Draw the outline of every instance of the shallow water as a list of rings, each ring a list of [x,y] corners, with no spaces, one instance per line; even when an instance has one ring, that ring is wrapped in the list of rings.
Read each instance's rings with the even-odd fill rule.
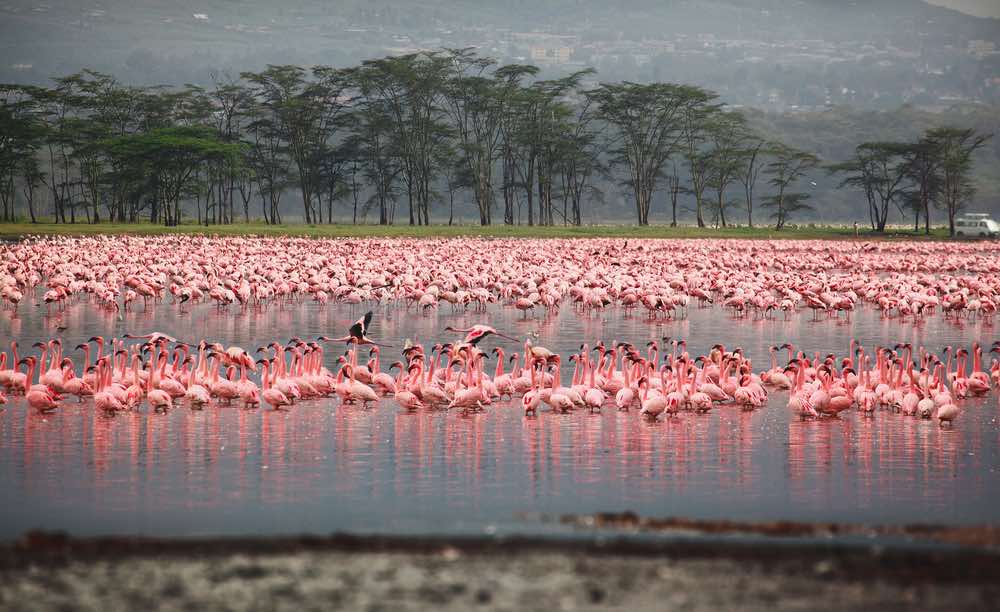
[[[560,530],[532,516],[630,510],[646,515],[751,520],[787,519],[900,524],[917,522],[980,523],[1000,520],[1000,427],[996,392],[984,399],[966,401],[953,429],[880,410],[872,419],[851,412],[835,420],[803,421],[789,414],[784,393],[773,393],[769,407],[749,413],[724,405],[706,415],[682,414],[677,418],[648,424],[632,412],[521,415],[519,403],[496,403],[485,413],[466,417],[447,411],[406,412],[388,399],[369,411],[330,400],[303,402],[287,413],[215,405],[197,413],[179,406],[167,414],[133,413],[107,418],[70,398],[57,413],[41,416],[15,397],[0,414],[0,538],[12,538],[30,528],[63,529],[75,534],[136,533],[160,535],[318,533],[337,531],[409,533],[459,533]],[[513,308],[453,314],[447,305],[428,316],[391,305],[377,307],[371,336],[398,345],[407,337],[429,342],[451,339],[443,327],[487,322],[515,336],[538,333],[537,343],[567,355],[584,342],[627,340],[637,344],[665,336],[687,339],[693,356],[719,342],[744,348],[755,360],[755,371],[769,367],[767,346],[788,341],[805,350],[845,354],[852,336],[869,347],[908,341],[938,350],[945,345],[992,341],[995,331],[981,322],[958,325],[936,316],[919,325],[883,319],[865,306],[849,322],[813,321],[805,310],[790,321],[734,319],[719,308],[691,308],[687,320],[651,322],[641,313],[627,317],[619,308],[581,316],[565,305],[559,315],[524,319]],[[366,308],[307,303],[254,315],[199,305],[184,315],[168,303],[118,319],[81,302],[52,317],[25,301],[17,318],[0,317],[0,338],[17,338],[23,347],[60,333],[69,348],[91,336],[160,331],[194,342],[203,338],[253,348],[268,341],[340,333]],[[508,352],[520,348],[502,340]]]

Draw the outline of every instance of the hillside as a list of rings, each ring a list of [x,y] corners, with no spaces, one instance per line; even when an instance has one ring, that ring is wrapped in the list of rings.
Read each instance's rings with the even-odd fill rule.
[[[949,105],[955,101],[1000,102],[1000,20],[978,18],[915,0],[751,0],[634,0],[623,4],[591,0],[423,0],[419,2],[350,0],[334,3],[318,0],[295,0],[279,3],[233,0],[87,0],[6,0],[0,7],[0,81],[42,83],[50,77],[89,67],[137,84],[209,82],[214,74],[260,68],[277,63],[348,65],[374,57],[421,48],[474,46],[502,60],[531,60],[556,73],[593,65],[605,80],[687,81],[719,91],[730,102],[779,110],[835,104],[888,108],[904,103]]]

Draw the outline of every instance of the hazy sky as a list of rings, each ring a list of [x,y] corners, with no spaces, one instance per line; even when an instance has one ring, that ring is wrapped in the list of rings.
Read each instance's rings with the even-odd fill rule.
[[[944,6],[966,12],[974,15],[986,17],[996,17],[1000,18],[1000,0],[927,0],[929,3]]]

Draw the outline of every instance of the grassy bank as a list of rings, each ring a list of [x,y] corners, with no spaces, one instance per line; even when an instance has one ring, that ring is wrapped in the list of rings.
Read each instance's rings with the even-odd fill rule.
[[[770,227],[754,228],[701,228],[686,226],[673,228],[663,225],[640,227],[623,225],[534,227],[494,225],[485,227],[476,225],[450,226],[442,225],[420,226],[397,225],[389,226],[367,225],[305,225],[301,224],[271,225],[253,223],[209,226],[189,225],[171,227],[149,224],[93,224],[9,223],[0,225],[0,237],[13,238],[29,235],[75,235],[120,234],[143,235],[188,234],[290,236],[327,237],[421,237],[425,238],[467,236],[531,238],[741,238],[766,239],[855,239],[854,228],[834,226],[809,226],[787,227],[779,232]],[[948,234],[943,228],[934,230],[931,236],[896,230],[883,234],[861,231],[861,239],[946,239]]]

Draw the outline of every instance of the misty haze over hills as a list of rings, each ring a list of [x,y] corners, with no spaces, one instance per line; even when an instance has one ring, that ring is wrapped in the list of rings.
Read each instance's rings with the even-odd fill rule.
[[[472,46],[500,60],[537,63],[553,74],[588,66],[597,68],[600,80],[685,81],[718,91],[726,102],[777,110],[820,108],[832,104],[888,109],[905,103],[938,108],[962,101],[998,102],[1000,94],[1000,20],[978,18],[917,0],[635,0],[619,4],[592,0],[504,0],[487,2],[468,0],[350,0],[334,3],[323,0],[293,0],[279,3],[260,0],[8,0],[0,1],[0,81],[36,83],[86,67],[110,73],[131,84],[209,84],[213,75],[260,69],[272,63],[351,65],[370,58],[422,49]]]
[[[367,59],[433,49],[475,47],[480,55],[542,67],[541,77],[564,75],[591,66],[598,71],[584,86],[620,80],[690,83],[718,92],[724,103],[745,108],[752,123],[766,135],[818,154],[824,163],[844,160],[864,139],[911,140],[935,125],[956,124],[994,134],[1000,126],[1000,19],[976,17],[937,4],[975,9],[977,0],[779,0],[632,0],[616,3],[594,0],[287,0],[0,0],[0,82],[50,84],[50,79],[88,68],[111,74],[126,84],[212,85],[213,80],[274,64],[353,66]],[[1000,211],[1000,137],[978,152],[975,209]],[[818,174],[815,178],[824,199],[812,219],[837,222],[854,215],[858,193],[835,189],[839,178]],[[628,216],[627,193],[610,193],[593,220]]]

